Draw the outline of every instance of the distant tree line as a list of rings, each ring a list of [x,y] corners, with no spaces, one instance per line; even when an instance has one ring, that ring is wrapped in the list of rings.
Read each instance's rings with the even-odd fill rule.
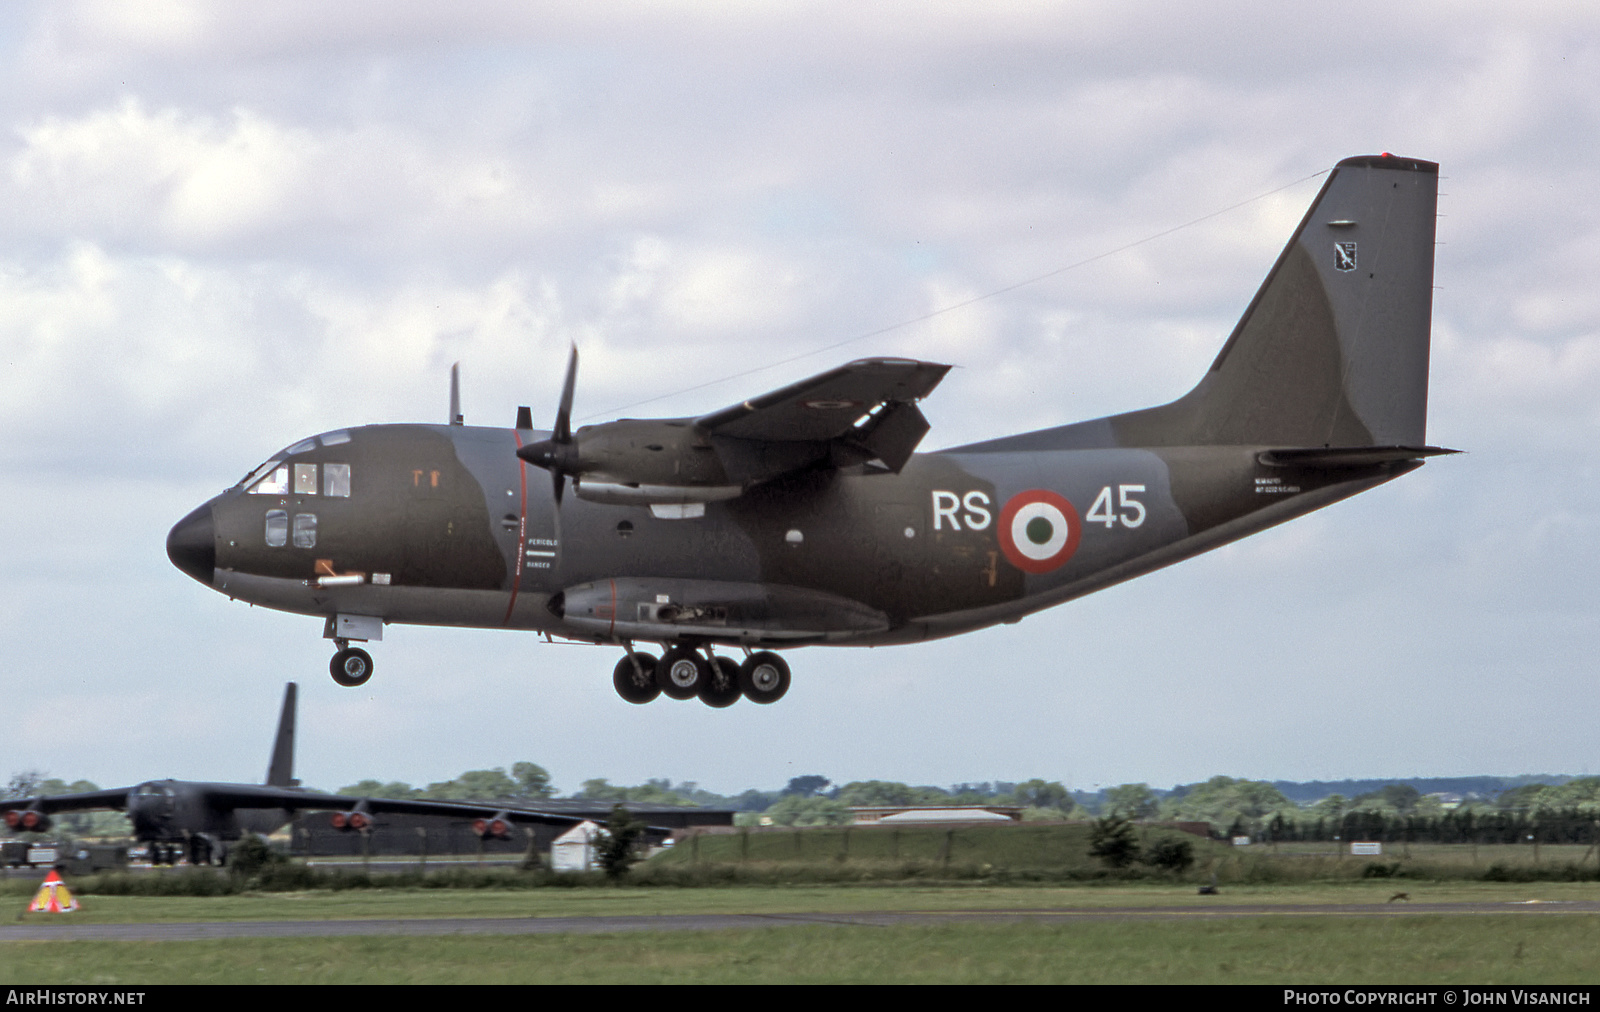
[[[585,780],[570,799],[725,808],[741,813],[739,820],[798,826],[849,823],[850,808],[919,805],[1020,807],[1028,820],[1112,819],[1136,822],[1204,822],[1217,836],[1245,835],[1264,840],[1505,843],[1535,839],[1542,843],[1592,843],[1600,832],[1600,777],[1550,777],[1551,784],[1522,778],[1458,778],[1450,783],[1475,784],[1514,783],[1494,796],[1473,796],[1459,802],[1423,793],[1416,787],[1445,781],[1392,781],[1352,797],[1332,792],[1310,803],[1296,803],[1277,783],[1218,776],[1162,792],[1144,783],[1121,784],[1093,792],[1072,792],[1056,781],[962,783],[944,787],[868,779],[835,785],[826,776],[815,774],[793,777],[783,789],[724,795],[704,790],[696,782],[650,779],[639,785],[619,785],[602,778]],[[346,796],[536,802],[560,796],[546,768],[530,761],[467,773],[418,788],[403,782],[368,779],[338,789]],[[89,781],[68,782],[29,771],[13,775],[2,791],[5,798],[97,791]],[[118,813],[83,813],[63,817],[63,825],[78,835],[113,835],[126,827]],[[1366,786],[1375,781],[1341,781]]]

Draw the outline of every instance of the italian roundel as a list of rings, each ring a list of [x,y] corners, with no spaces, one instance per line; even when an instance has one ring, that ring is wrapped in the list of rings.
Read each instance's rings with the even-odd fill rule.
[[[1019,493],[1011,498],[1002,509],[999,522],[999,538],[1001,547],[1008,560],[1020,570],[1037,574],[1049,572],[1065,564],[1078,547],[1082,531],[1081,520],[1073,505],[1065,498],[1051,491],[1036,489]]]

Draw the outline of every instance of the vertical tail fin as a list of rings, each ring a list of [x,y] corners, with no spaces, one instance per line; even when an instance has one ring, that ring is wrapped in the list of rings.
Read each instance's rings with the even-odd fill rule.
[[[1108,418],[1120,446],[1249,445],[1280,447],[1422,446],[1425,435],[1438,166],[1434,163],[1386,155],[1348,158],[1337,165],[1207,374],[1189,394],[1167,405]]]
[[[293,776],[293,765],[296,713],[297,683],[287,683],[274,746],[265,782],[267,786],[290,787],[299,785]]]

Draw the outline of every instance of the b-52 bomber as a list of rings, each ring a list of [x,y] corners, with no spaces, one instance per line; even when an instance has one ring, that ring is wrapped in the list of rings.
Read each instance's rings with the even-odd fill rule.
[[[537,431],[525,406],[512,429],[464,426],[453,372],[449,423],[342,428],[296,442],[178,522],[167,551],[180,570],[233,599],[324,618],[336,682],[359,686],[372,674],[371,655],[350,643],[380,640],[386,623],[525,629],[623,649],[612,678],[626,701],[698,697],[710,706],[776,702],[790,686],[790,667],[776,650],[808,645],[879,646],[940,638],[1010,621],[1191,557],[1387,482],[1448,451],[1425,442],[1438,165],[1386,154],[1346,159],[1337,165],[1209,369],[1187,395],[1161,406],[928,453],[914,452],[930,426],[916,404],[936,387],[950,366],[898,358],[867,358],[696,418],[626,419],[572,429],[577,350],[572,352],[551,431]]]
[[[248,833],[271,835],[304,811],[333,811],[332,827],[345,832],[363,832],[373,827],[374,816],[386,814],[422,815],[473,820],[473,829],[480,837],[508,839],[514,826],[541,824],[569,828],[582,821],[581,817],[523,809],[505,810],[488,805],[443,801],[368,798],[328,794],[302,789],[293,774],[297,684],[287,684],[265,784],[219,783],[155,779],[131,787],[0,801],[0,820],[10,832],[46,832],[52,828],[54,814],[98,810],[125,811],[134,838],[146,844],[152,864],[173,864],[185,853],[191,864],[223,863],[229,843]],[[651,839],[662,839],[671,831],[652,825],[645,830]]]

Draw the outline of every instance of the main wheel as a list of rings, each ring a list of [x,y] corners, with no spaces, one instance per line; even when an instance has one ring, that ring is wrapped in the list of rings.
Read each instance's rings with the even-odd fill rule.
[[[770,651],[762,651],[751,655],[740,667],[738,681],[741,692],[753,702],[763,704],[773,703],[782,698],[790,686],[790,668],[780,656]]]
[[[649,703],[660,695],[661,688],[656,681],[657,660],[652,654],[636,653],[631,657],[626,655],[620,659],[614,669],[613,680],[616,691],[626,701],[636,704]],[[638,661],[638,670],[635,669],[634,660]]]
[[[695,697],[709,677],[709,665],[703,656],[691,649],[673,648],[668,651],[656,666],[655,678],[661,690],[674,699],[683,700]]]
[[[330,663],[330,672],[334,680],[341,686],[354,687],[362,685],[371,677],[373,670],[372,657],[365,651],[358,648],[348,648],[336,652]]]
[[[740,697],[739,664],[730,657],[716,657],[716,670],[712,672],[700,690],[699,697],[706,705],[717,708],[722,708],[733,705]]]

